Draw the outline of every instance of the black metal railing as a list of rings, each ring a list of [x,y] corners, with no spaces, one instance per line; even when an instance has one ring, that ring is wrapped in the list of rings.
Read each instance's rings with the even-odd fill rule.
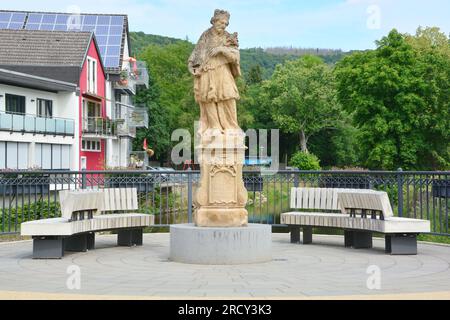
[[[197,171],[29,171],[0,171],[0,234],[20,232],[20,222],[60,216],[58,191],[68,189],[93,188],[133,187],[138,189],[139,212],[155,215],[156,226],[166,226],[176,223],[192,222],[193,206],[193,195],[201,174]],[[244,182],[248,192],[247,208],[250,222],[269,224],[280,226],[280,213],[290,211],[290,191],[291,187],[367,188],[387,191],[394,212],[397,216],[431,220],[432,234],[449,236],[450,180],[450,172],[356,171],[291,171],[265,172],[245,171]]]

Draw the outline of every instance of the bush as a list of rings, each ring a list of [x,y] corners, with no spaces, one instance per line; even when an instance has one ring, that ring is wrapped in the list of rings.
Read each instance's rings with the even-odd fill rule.
[[[299,151],[300,152],[297,152],[291,157],[290,162],[290,166],[295,167],[301,170],[319,170],[321,169],[320,165],[320,161],[316,155],[312,154]]]

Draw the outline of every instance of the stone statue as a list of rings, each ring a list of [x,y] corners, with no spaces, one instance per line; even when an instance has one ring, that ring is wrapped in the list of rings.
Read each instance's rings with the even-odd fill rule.
[[[197,227],[245,227],[248,223],[248,213],[245,208],[247,201],[247,193],[242,177],[242,170],[245,153],[245,135],[238,125],[236,105],[239,95],[235,80],[240,74],[240,59],[237,33],[231,34],[225,31],[231,15],[225,10],[215,10],[214,15],[211,21],[212,27],[203,33],[189,59],[188,66],[194,77],[194,89],[195,99],[201,107],[200,126],[198,133],[201,143],[195,148],[200,152],[199,161],[201,174],[199,183],[194,186],[194,222]]]
[[[205,31],[201,36],[196,46],[189,59],[189,70],[194,76],[194,88],[195,100],[200,106],[200,122],[199,133],[201,137],[218,135],[219,134],[233,134],[233,132],[239,132],[240,128],[237,121],[236,101],[240,98],[238,90],[236,85],[235,78],[241,75],[240,68],[240,57],[238,45],[238,37],[237,33],[230,34],[225,30],[229,23],[230,15],[227,11],[221,10],[215,10],[214,15],[211,19],[212,27]]]

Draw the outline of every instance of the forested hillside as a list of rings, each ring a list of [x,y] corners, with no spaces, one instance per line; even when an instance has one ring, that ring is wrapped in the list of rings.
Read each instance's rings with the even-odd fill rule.
[[[315,55],[319,56],[328,64],[334,64],[347,54],[340,50],[328,49],[297,48],[277,47],[264,49],[260,48],[241,49],[241,67],[245,79],[252,67],[260,65],[263,79],[268,79],[272,74],[277,64],[281,64],[289,60],[294,60],[305,55]],[[133,55],[139,55],[148,45],[158,45],[162,46],[180,42],[189,43],[189,41],[157,35],[147,34],[140,32],[130,32],[131,44]]]

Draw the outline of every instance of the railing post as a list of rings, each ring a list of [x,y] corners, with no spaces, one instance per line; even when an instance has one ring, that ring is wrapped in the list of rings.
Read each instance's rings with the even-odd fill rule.
[[[299,184],[299,175],[298,173],[294,173],[294,187],[297,188],[298,188]]]
[[[192,191],[193,193],[192,182],[193,184],[192,177],[192,173],[191,168],[188,168],[188,223],[192,223],[192,212],[193,196]]]
[[[397,178],[398,196],[398,216],[401,217],[403,216],[403,181],[402,168],[398,168],[397,172]]]
[[[82,189],[86,189],[86,184],[87,186],[86,179],[86,172],[85,174],[86,169],[84,167],[82,170]]]

